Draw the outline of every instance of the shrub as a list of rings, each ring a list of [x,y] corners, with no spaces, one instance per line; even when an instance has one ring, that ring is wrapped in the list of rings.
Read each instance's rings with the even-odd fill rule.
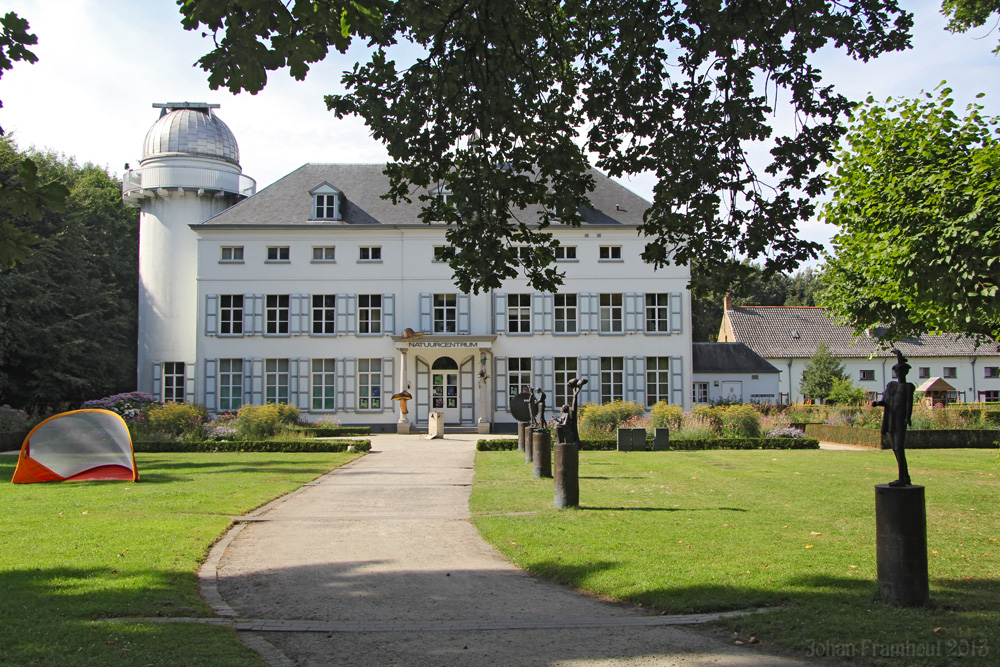
[[[148,393],[136,391],[132,392],[122,393],[111,396],[84,402],[80,409],[102,409],[116,412],[128,423],[134,422],[146,409],[161,404],[155,397]]]
[[[206,421],[208,413],[206,407],[200,405],[183,403],[168,403],[151,407],[146,412],[146,423],[152,431],[175,437],[187,437],[202,436],[202,424]]]
[[[651,424],[653,428],[661,428],[666,427],[672,429],[679,429],[683,418],[683,409],[679,406],[668,403],[664,401],[660,401],[651,408]]]
[[[23,411],[18,409],[12,408],[8,405],[0,406],[0,432],[14,432],[27,430],[30,422],[28,415]]]
[[[276,406],[278,410],[279,420],[282,424],[289,425],[294,425],[297,423],[301,413],[298,407],[294,405],[285,403],[277,403]]]
[[[582,407],[580,417],[581,427],[599,427],[613,431],[624,424],[628,419],[641,416],[645,413],[645,408],[634,401],[625,402],[616,400],[605,404],[586,404]]]
[[[733,438],[759,438],[761,434],[759,413],[753,406],[745,404],[729,406],[723,409],[723,422],[721,430],[722,437]]]
[[[174,452],[310,452],[345,452],[350,445],[358,452],[368,452],[371,448],[370,440],[345,440],[329,441],[325,440],[259,441],[251,440],[247,441],[212,441],[192,442],[170,441],[153,441],[134,443],[134,451],[145,453]]]
[[[671,432],[670,437],[671,440],[680,439],[686,439],[709,438],[714,437],[715,433],[713,425],[703,414],[691,413],[686,413],[683,416],[679,429]]]
[[[236,414],[235,426],[237,435],[247,440],[261,440],[273,437],[281,432],[289,411],[278,406],[285,404],[269,403],[265,405],[244,405]]]
[[[805,438],[806,436],[804,432],[800,429],[791,427],[780,427],[769,430],[765,434],[765,438]]]
[[[855,386],[851,380],[847,378],[833,378],[831,390],[826,398],[826,402],[830,404],[841,405],[859,405],[868,402],[868,393],[865,389]]]

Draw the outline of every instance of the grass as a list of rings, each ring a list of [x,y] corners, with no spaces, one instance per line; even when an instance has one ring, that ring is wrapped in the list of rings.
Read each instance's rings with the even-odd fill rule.
[[[551,480],[536,480],[518,452],[478,452],[471,507],[476,525],[485,538],[519,566],[540,575],[602,596],[676,614],[777,605],[777,611],[719,622],[715,628],[731,637],[757,637],[764,645],[781,646],[803,657],[832,655],[871,665],[952,664],[965,652],[962,665],[994,665],[1000,653],[1000,475],[995,452],[982,450],[908,451],[911,476],[926,488],[931,605],[917,609],[893,608],[877,601],[873,485],[895,479],[895,458],[883,452],[793,451],[712,451],[653,453],[581,452],[580,510],[553,510]],[[938,651],[941,657],[921,658],[913,655]]]
[[[255,653],[243,646],[232,629],[194,624],[113,623],[105,618],[211,616],[210,608],[199,598],[196,571],[212,544],[231,524],[230,518],[247,512],[358,456],[352,453],[296,454],[217,453],[213,454],[136,454],[140,483],[89,482],[16,485],[5,482],[13,475],[15,457],[0,457],[0,507],[6,518],[0,526],[0,629],[0,665],[61,664],[104,666],[108,664],[238,666],[263,665]]]

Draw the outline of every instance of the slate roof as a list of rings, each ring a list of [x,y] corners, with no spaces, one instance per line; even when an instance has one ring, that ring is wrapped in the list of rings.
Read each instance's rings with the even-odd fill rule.
[[[745,343],[764,358],[808,358],[814,356],[819,340],[824,341],[833,356],[844,358],[892,357],[892,353],[879,345],[877,331],[873,332],[874,338],[861,336],[855,338],[851,329],[836,323],[826,315],[823,308],[814,307],[764,306],[739,306],[725,312],[737,341]],[[907,357],[935,357],[1000,356],[1000,347],[994,342],[984,343],[977,348],[973,340],[949,335],[929,335],[918,338],[900,341],[894,346]]]
[[[693,372],[698,373],[779,373],[780,371],[743,343],[739,342],[707,343],[692,343],[692,352]]]
[[[388,178],[383,174],[384,164],[332,164],[308,163],[200,225],[193,227],[236,226],[266,227],[300,225],[315,227],[335,227],[349,225],[423,225],[418,218],[422,205],[414,194],[412,203],[394,204],[380,197],[389,190]],[[634,226],[641,224],[643,214],[651,204],[596,170],[591,170],[596,186],[590,197],[592,208],[583,209],[584,225],[611,225]],[[313,199],[309,192],[324,182],[336,187],[343,195],[340,209],[342,221],[313,220]]]

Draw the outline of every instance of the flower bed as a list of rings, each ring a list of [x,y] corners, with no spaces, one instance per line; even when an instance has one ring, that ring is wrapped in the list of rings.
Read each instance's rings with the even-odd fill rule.
[[[907,449],[972,448],[995,448],[1000,438],[1000,431],[976,429],[957,429],[947,430],[925,429],[912,429],[907,431],[905,445]],[[882,442],[881,431],[858,427],[834,426],[819,424],[806,424],[806,432],[809,437],[824,441],[858,445],[880,449],[889,449],[891,445]]]

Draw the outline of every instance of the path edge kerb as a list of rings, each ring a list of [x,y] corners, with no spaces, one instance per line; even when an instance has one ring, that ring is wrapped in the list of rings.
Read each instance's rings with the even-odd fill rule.
[[[258,517],[308,489],[323,482],[326,478],[336,474],[340,471],[351,467],[359,460],[373,453],[366,453],[321,475],[291,491],[278,497],[246,514],[231,518],[234,523],[212,546],[205,561],[198,570],[197,575],[199,582],[199,593],[216,616],[235,619],[238,615],[222,597],[218,588],[218,568],[227,548],[246,526],[245,520]]]

